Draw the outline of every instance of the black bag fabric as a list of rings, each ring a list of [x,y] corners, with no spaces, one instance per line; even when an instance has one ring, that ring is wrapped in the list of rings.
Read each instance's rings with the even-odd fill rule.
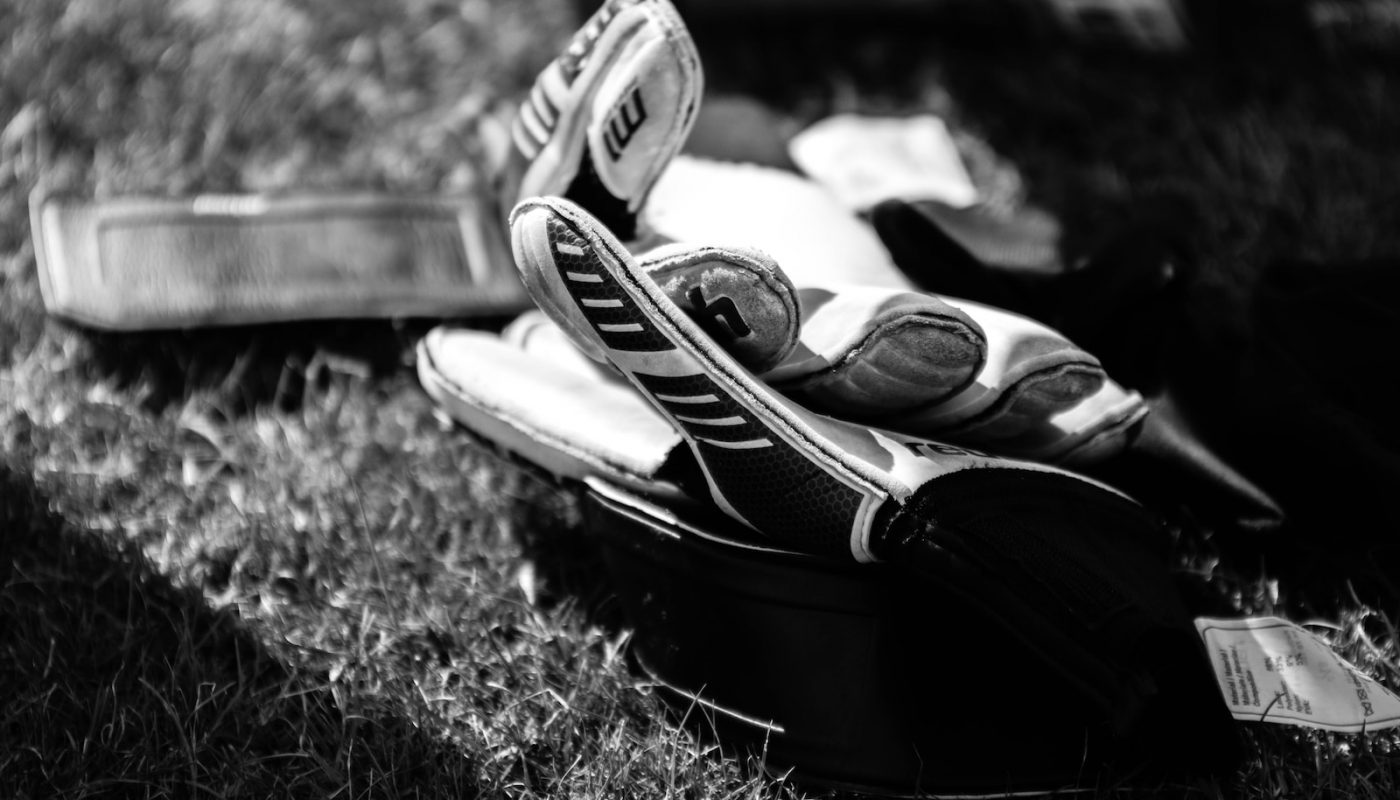
[[[885,544],[892,564],[860,565],[774,548],[702,505],[657,504],[602,483],[590,483],[584,513],[636,632],[632,654],[680,715],[723,743],[761,758],[768,769],[809,784],[897,794],[997,795],[1095,785],[1146,785],[1230,769],[1239,755],[1236,734],[1188,617],[1167,576],[1163,541],[1146,513],[1127,502],[1106,517],[1098,500],[1091,510],[1068,497],[1047,513],[1041,487],[1026,486],[1024,495],[1006,496],[1002,482],[980,486],[973,471],[949,486],[965,503],[930,494],[895,523],[896,538]],[[1037,523],[1028,524],[1017,504],[1035,505]]]
[[[1281,502],[1291,521],[1270,552],[1277,566],[1316,589],[1309,594],[1319,600],[1346,579],[1366,601],[1400,608],[1400,512],[1392,497],[1400,482],[1400,420],[1394,412],[1393,377],[1400,366],[1400,293],[1400,258],[1328,263],[1282,261],[1266,266],[1252,290],[1241,297],[1205,287],[1196,293],[1212,312],[1203,315],[1186,306],[1180,310],[1176,340],[1162,371],[1206,436]]]
[[[1264,549],[1270,566],[1296,577],[1307,599],[1322,602],[1347,580],[1371,603],[1400,604],[1400,513],[1388,496],[1400,483],[1400,419],[1393,411],[1392,377],[1400,365],[1400,293],[1400,259],[1386,258],[1331,263],[1281,261],[1264,266],[1254,283],[1242,289],[1203,280],[1178,245],[1180,217],[1147,213],[1110,235],[1074,269],[1057,276],[1032,275],[987,263],[940,229],[939,216],[916,204],[895,200],[875,208],[872,221],[900,267],[930,290],[1000,305],[1052,324],[1101,359],[1115,379],[1167,404],[1174,425],[1269,495],[1282,509],[1286,522],[1273,536],[1248,542]],[[1170,475],[1159,463],[1139,479],[1140,485]],[[1205,515],[1216,523],[1230,515]],[[1215,477],[1217,489],[1229,478]]]

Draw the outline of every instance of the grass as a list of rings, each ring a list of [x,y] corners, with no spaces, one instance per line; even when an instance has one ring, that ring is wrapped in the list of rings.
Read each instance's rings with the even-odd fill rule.
[[[8,1],[0,5],[0,571],[0,797],[788,797],[808,793],[669,724],[651,687],[627,666],[627,630],[586,540],[572,497],[485,450],[437,414],[412,378],[412,344],[429,322],[301,324],[167,334],[102,335],[44,317],[26,220],[27,193],[43,183],[97,195],[308,188],[443,192],[472,179],[473,121],[522,89],[575,25],[574,7],[558,0],[157,2],[153,0]],[[1172,195],[1200,210],[1195,247],[1221,287],[1243,287],[1260,265],[1283,253],[1329,258],[1400,254],[1400,229],[1375,223],[1396,200],[1387,176],[1400,173],[1398,78],[1381,66],[1293,64],[1267,52],[1188,63],[931,44],[921,33],[787,31],[697,25],[712,86],[755,94],[802,120],[834,111],[938,110],[1020,174],[1006,191],[1049,206],[1075,231],[1091,230],[1135,203]],[[1142,792],[1208,796],[1388,798],[1400,794],[1394,734],[1348,737],[1285,729],[1246,727],[1247,763],[1220,784]],[[1244,612],[1310,611],[1248,551],[1224,553],[1212,539],[1182,543],[1182,556],[1210,566],[1211,589]],[[1335,645],[1390,687],[1400,686],[1394,611],[1352,601],[1338,579]]]

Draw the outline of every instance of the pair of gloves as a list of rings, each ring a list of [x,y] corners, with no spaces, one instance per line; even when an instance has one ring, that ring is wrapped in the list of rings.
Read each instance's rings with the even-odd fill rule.
[[[496,334],[439,327],[419,347],[419,372],[428,393],[468,429],[556,477],[624,486],[664,508],[706,507],[731,520],[708,535],[842,561],[881,562],[954,594],[965,612],[985,621],[989,642],[1012,642],[1043,690],[1079,699],[1085,713],[1069,730],[1093,729],[1137,752],[1157,751],[1175,767],[1216,768],[1231,761],[1234,737],[1194,629],[1168,574],[1166,533],[1158,519],[1119,489],[1064,467],[1090,468],[1132,449],[1153,416],[1143,396],[1112,381],[1098,359],[1040,321],[990,305],[930,294],[906,277],[870,226],[796,175],[745,165],[704,162],[676,155],[699,109],[699,59],[678,15],[666,0],[609,0],[541,75],[516,120],[502,185],[516,266],[537,308]]]

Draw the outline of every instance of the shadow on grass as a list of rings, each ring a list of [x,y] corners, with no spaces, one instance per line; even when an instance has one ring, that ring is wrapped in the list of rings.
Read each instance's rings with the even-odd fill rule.
[[[233,613],[211,609],[197,593],[175,588],[132,548],[114,546],[76,529],[46,509],[49,501],[28,479],[0,466],[0,673],[0,794],[6,797],[169,796],[283,797],[298,796],[470,797],[477,794],[474,765],[460,751],[428,735],[409,720],[364,707],[346,708],[344,696],[320,679],[293,671],[244,628]]]
[[[558,477],[459,426],[457,430],[468,436],[483,449],[502,461],[501,469],[518,471],[533,481],[551,488],[552,502],[521,504],[513,509],[520,523],[511,528],[522,555],[533,571],[521,580],[531,601],[543,610],[552,610],[564,603],[575,605],[586,614],[588,621],[614,637],[629,626],[617,596],[617,587],[606,566],[603,547],[598,535],[586,529],[580,511],[584,489],[583,483]]]

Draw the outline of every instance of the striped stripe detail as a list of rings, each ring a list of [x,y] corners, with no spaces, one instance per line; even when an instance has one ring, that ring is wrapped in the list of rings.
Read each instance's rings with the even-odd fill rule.
[[[535,158],[550,140],[562,120],[561,108],[568,100],[569,82],[560,73],[560,68],[557,61],[546,66],[521,104],[512,128],[512,136],[516,148],[529,159]]]
[[[706,394],[686,396],[672,395],[657,393],[654,395],[656,399],[666,404],[690,404],[715,403],[719,401],[718,397],[712,394]]]
[[[799,549],[849,559],[852,533],[860,527],[867,494],[823,469],[806,451],[779,436],[747,405],[726,393],[717,381],[704,374],[678,377],[633,373],[632,378],[662,407],[694,443],[693,450],[709,480],[717,500],[764,534]]]
[[[720,441],[702,437],[695,437],[700,441],[712,446],[718,447],[723,449],[738,450],[750,450],[768,448],[773,446],[772,441],[767,438],[734,442]]]
[[[624,5],[630,5],[630,0],[608,0],[573,37],[565,51],[554,63],[557,64],[567,84],[572,84],[585,67],[603,30]]]
[[[550,140],[561,121],[561,106],[568,102],[567,94],[572,78],[562,74],[562,67],[557,60],[544,68],[521,105],[512,128],[512,135],[515,146],[528,158],[534,159]]]
[[[537,82],[532,88],[528,98],[529,104],[546,128],[552,130],[558,118],[558,110],[555,104],[549,97],[543,84]]]
[[[702,375],[678,378],[637,374],[637,378],[685,431],[698,441],[725,449],[755,449],[772,446],[767,427],[747,409],[731,400],[728,396],[713,390],[714,386],[708,378]],[[666,389],[690,389],[694,391],[666,391]]]
[[[568,223],[552,215],[547,224],[547,232],[559,281],[575,302],[579,311],[593,327],[605,347],[617,351],[640,352],[661,352],[675,349],[675,345],[655,328],[653,324],[628,296],[625,290],[609,272],[600,255]]]
[[[691,417],[675,414],[674,416],[678,421],[703,425],[723,426],[738,425],[746,424],[747,420],[739,416],[734,416],[710,419]]]
[[[512,140],[515,147],[527,160],[532,160],[538,156],[542,146],[542,142],[535,140],[524,124],[522,114],[516,118],[512,126]]]
[[[562,111],[569,103],[569,91],[587,64],[604,30],[622,8],[637,0],[608,0],[573,37],[563,53],[543,69],[520,108],[512,128],[512,137],[517,150],[529,160],[536,158],[550,140],[561,121]],[[570,113],[578,113],[580,109],[572,108]]]
[[[533,104],[526,102],[521,107],[518,122],[526,135],[532,141],[542,145],[551,136],[551,129],[540,117]]]

